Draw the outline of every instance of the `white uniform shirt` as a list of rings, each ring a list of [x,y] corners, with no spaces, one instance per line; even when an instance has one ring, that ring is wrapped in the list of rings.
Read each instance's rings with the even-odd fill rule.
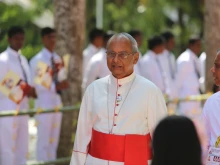
[[[167,75],[170,81],[171,83],[175,77],[176,67],[176,62],[175,57],[173,53],[167,50],[163,50],[165,51],[162,53],[162,55],[164,58],[164,63]]]
[[[167,75],[166,70],[168,70],[169,69],[165,69],[164,61],[164,57],[161,55],[163,54],[157,55],[152,51],[150,49],[144,56],[142,59],[141,68],[142,76],[148,79],[154,83],[163,93],[164,94],[170,94],[169,80]],[[159,61],[159,65],[158,63]]]
[[[28,84],[31,84],[31,78],[30,69],[27,61],[25,57],[9,47],[5,50],[7,51],[2,52],[0,56],[0,82],[6,74],[10,71],[14,72],[15,73],[23,80],[25,80],[24,71],[27,78]],[[15,103],[7,97],[0,92],[0,110],[15,110],[17,107],[16,103]],[[20,109],[28,109],[28,98],[25,96],[21,102],[20,105]],[[20,61],[18,56],[20,56],[21,62]],[[22,69],[23,66],[23,71]]]
[[[200,71],[200,65],[198,57],[189,49],[188,49],[185,51],[178,57],[177,62],[177,70],[174,87],[171,89],[175,90],[172,92],[175,93],[175,97],[180,98],[178,97],[183,98],[187,97],[191,95],[196,95],[200,94],[199,89],[199,80],[196,70],[196,68],[199,73]],[[185,111],[188,111],[201,110],[200,103],[201,102],[191,101],[189,102],[184,102],[180,103],[180,111],[184,113],[189,113]]]
[[[206,53],[204,52],[200,55],[199,59],[201,64],[201,76],[200,80],[199,80],[202,91],[205,92],[205,86],[206,72]]]
[[[141,70],[141,66],[142,56],[141,52],[139,52],[139,58],[137,64],[135,64],[134,69],[135,73],[141,75],[142,76]]]
[[[90,60],[94,54],[99,53],[97,52],[101,49],[99,49],[92,44],[89,44],[87,48],[83,51],[83,78],[86,74],[86,70],[88,66],[88,64]]]
[[[110,74],[110,72],[107,66],[106,51],[103,47],[101,50],[90,59],[88,66],[86,70],[85,76],[83,80],[83,86],[84,92],[88,85],[89,85],[95,80],[99,78],[102,78]]]
[[[36,107],[40,107],[43,105],[49,108],[57,106],[59,106],[62,104],[60,96],[58,95],[56,91],[56,87],[54,82],[53,81],[50,89],[48,89],[41,85],[36,84],[33,82],[32,82],[34,85],[36,89],[37,97],[35,105]],[[35,74],[36,72],[36,68],[39,61],[41,61],[45,63],[50,67],[52,67],[52,63],[51,59],[53,54],[54,61],[55,60],[61,60],[61,57],[54,52],[52,54],[48,49],[44,48],[37,54],[37,55],[32,58],[30,62],[32,77],[32,81],[34,81]]]
[[[208,142],[209,146],[215,147],[215,144],[219,136],[220,139],[220,119],[219,121],[220,115],[220,92],[216,92],[218,93],[213,94],[206,102],[203,109],[203,117],[206,125],[206,129],[208,137]],[[218,143],[218,147],[220,147],[220,143]]]
[[[161,118],[165,117],[167,113],[165,102],[162,94],[158,88],[152,83],[146,79],[134,73],[129,76],[125,78],[119,80],[115,78],[111,75],[105,77],[94,82],[88,87],[82,100],[78,122],[77,131],[74,144],[74,149],[71,161],[71,165],[108,165],[108,161],[95,158],[88,154],[88,145],[91,139],[92,133],[92,128],[100,132],[105,133],[109,133],[112,127],[112,133],[117,135],[134,134],[145,135],[149,133],[152,134],[154,128]],[[118,106],[115,105],[116,97],[120,94],[122,100],[118,102]],[[110,161],[109,165],[122,165],[125,163],[119,162],[114,162]],[[117,118],[114,119],[114,111],[117,115],[118,113]],[[116,126],[113,126],[113,119],[115,122]]]

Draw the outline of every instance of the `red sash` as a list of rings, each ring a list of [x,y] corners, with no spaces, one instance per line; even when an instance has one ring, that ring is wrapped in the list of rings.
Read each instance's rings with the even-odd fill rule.
[[[107,134],[99,132],[93,129],[92,133],[92,137],[89,148],[89,154],[94,157],[97,158],[105,160],[120,162],[124,162],[124,165],[148,165],[148,160],[151,160],[151,150],[150,145],[151,139],[150,134],[144,135],[121,135]]]

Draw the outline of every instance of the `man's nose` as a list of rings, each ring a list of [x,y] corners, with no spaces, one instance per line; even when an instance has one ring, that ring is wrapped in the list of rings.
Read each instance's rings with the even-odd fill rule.
[[[118,54],[116,54],[114,58],[113,56],[113,61],[116,62],[118,62],[119,58],[118,60]]]

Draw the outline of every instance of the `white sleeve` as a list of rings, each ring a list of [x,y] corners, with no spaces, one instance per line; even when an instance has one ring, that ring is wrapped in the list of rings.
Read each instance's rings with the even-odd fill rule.
[[[89,95],[89,90],[86,90],[85,94],[82,101],[79,114],[77,128],[74,144],[74,146],[71,160],[70,165],[84,165],[86,161],[86,158],[88,153],[88,149],[92,134],[92,126],[93,128],[92,118],[91,107],[92,109],[91,101],[90,101],[93,97]]]
[[[151,137],[152,137],[153,133],[154,130],[156,126],[160,120],[167,116],[167,109],[165,101],[163,96],[158,87],[156,90],[152,91],[152,93],[149,101],[148,102],[148,125]]]
[[[2,81],[4,77],[8,72],[9,71],[7,66],[6,61],[0,59],[0,83]],[[7,97],[1,92],[0,93],[0,99],[3,98]]]
[[[51,87],[52,88],[48,89],[45,87],[41,85],[39,85],[35,83],[34,82],[35,75],[37,64],[39,60],[35,59],[32,59],[30,62],[30,68],[31,72],[30,70],[31,80],[31,85],[32,83],[35,88],[37,93],[41,93],[47,91],[51,91],[56,93],[56,87],[54,82],[52,82]]]

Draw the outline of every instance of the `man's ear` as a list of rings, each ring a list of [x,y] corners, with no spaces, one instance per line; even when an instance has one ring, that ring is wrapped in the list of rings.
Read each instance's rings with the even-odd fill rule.
[[[133,64],[137,64],[139,57],[139,52],[136,52],[133,56],[134,59]]]

